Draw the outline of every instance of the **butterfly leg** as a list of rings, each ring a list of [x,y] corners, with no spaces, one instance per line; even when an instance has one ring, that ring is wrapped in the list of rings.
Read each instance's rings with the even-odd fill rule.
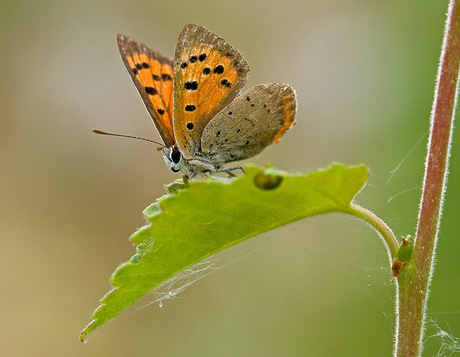
[[[243,167],[239,166],[234,166],[236,167],[224,168],[220,168],[215,171],[218,172],[226,172],[231,176],[235,177],[236,175],[231,171],[239,170],[237,169],[241,170],[245,175],[245,171]]]

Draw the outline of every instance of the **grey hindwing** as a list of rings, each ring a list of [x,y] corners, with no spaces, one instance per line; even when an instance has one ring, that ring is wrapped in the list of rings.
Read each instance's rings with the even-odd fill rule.
[[[201,140],[201,148],[204,155],[216,165],[249,158],[257,154],[273,142],[277,134],[282,135],[294,122],[294,117],[296,109],[296,96],[293,88],[286,84],[273,83],[254,86],[240,95],[231,103],[217,114],[204,129]]]

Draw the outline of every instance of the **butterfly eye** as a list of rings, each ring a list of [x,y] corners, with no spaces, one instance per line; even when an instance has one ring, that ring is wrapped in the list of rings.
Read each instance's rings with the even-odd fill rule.
[[[170,157],[171,161],[175,164],[178,164],[180,162],[181,158],[181,154],[179,150],[175,147],[174,147],[171,152]]]

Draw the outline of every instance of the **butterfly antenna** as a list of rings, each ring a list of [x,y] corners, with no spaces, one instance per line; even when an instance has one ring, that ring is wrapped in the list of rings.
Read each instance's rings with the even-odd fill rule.
[[[162,148],[166,148],[166,146],[160,143],[150,139],[141,137],[128,135],[112,133],[103,131],[96,129],[92,129],[92,132],[97,134],[104,135],[122,137],[131,138],[135,139],[142,140],[154,143],[161,146]]]

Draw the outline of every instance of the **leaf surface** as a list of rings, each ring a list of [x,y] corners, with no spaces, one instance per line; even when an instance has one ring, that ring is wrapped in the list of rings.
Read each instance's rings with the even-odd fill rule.
[[[232,180],[209,178],[205,182],[191,181],[188,188],[180,189],[180,185],[174,184],[169,191],[174,193],[160,198],[143,212],[150,222],[131,236],[132,241],[138,244],[136,254],[126,263],[117,268],[110,280],[114,288],[101,299],[101,304],[92,315],[90,324],[83,330],[80,337],[83,341],[87,334],[109,321],[138,299],[185,270],[212,255],[258,234],[310,216],[333,212],[347,212],[353,198],[363,187],[369,175],[367,167],[363,165],[351,167],[333,163],[329,168],[306,174],[288,174],[272,168],[263,169],[252,165],[246,166],[247,174]]]

